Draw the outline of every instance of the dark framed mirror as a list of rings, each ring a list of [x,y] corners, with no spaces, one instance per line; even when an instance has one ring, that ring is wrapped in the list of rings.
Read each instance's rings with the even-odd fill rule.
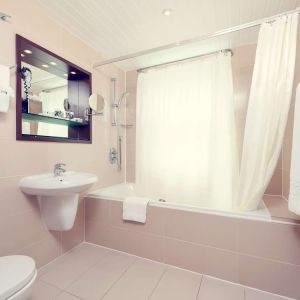
[[[92,128],[91,112],[89,106],[89,97],[91,94],[91,74],[81,68],[19,35],[16,35],[16,57],[17,65],[16,88],[16,140],[37,141],[68,142],[77,143],[92,143],[92,138],[91,134]]]

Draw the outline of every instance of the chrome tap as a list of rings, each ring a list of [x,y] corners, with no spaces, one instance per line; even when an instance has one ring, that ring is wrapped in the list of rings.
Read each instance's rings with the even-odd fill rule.
[[[54,176],[60,176],[67,171],[66,170],[64,167],[67,165],[63,163],[57,163],[56,165],[55,163],[54,170]]]

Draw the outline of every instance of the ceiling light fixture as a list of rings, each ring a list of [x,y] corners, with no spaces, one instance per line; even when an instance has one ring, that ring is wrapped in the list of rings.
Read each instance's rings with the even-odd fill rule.
[[[24,52],[28,54],[32,54],[32,51],[28,49],[25,49]]]
[[[162,10],[162,14],[167,17],[171,15],[172,13],[172,9],[168,8],[166,8]]]
[[[55,66],[56,64],[57,66],[57,63],[52,61],[51,60],[50,64]]]
[[[46,68],[50,67],[46,64],[42,64],[42,67]]]
[[[22,53],[21,52],[21,57],[25,57],[26,56]]]
[[[64,73],[63,76],[68,77],[68,74],[66,73]]]
[[[73,75],[75,75],[77,73],[74,71],[69,72]]]

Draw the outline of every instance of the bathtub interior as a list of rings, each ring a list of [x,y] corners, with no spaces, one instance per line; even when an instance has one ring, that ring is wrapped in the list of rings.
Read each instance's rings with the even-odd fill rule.
[[[212,214],[225,216],[229,216],[241,218],[255,219],[260,220],[271,221],[271,216],[269,211],[262,200],[258,207],[255,211],[239,212],[218,210],[207,207],[203,207],[172,202],[163,202],[158,199],[154,199],[150,201],[150,205],[155,206],[184,210],[189,211],[195,211]],[[133,183],[123,183],[115,185],[93,191],[88,194],[87,197],[92,198],[104,199],[108,200],[123,201],[126,197],[135,196],[140,196],[136,193],[135,184]]]

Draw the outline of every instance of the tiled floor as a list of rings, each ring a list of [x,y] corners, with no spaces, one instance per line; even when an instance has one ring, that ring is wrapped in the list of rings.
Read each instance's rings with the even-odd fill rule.
[[[89,300],[141,300],[145,299],[158,300],[237,300],[279,300],[288,299],[219,280],[206,276],[130,255],[85,243],[75,248],[65,255],[59,258],[41,269],[29,300],[76,300],[80,299]]]

